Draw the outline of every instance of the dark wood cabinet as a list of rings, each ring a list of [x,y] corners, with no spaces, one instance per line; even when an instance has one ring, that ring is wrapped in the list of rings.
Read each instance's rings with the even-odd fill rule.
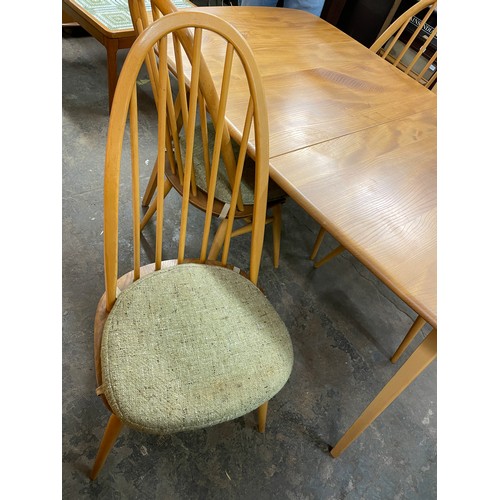
[[[322,11],[321,18],[325,20],[331,24],[337,26],[338,21],[347,1],[348,0],[326,0]]]
[[[390,23],[401,5],[402,0],[325,0],[325,4],[321,16],[324,20],[337,27],[364,45],[368,47],[376,40],[379,35]],[[416,0],[410,0],[414,4]]]

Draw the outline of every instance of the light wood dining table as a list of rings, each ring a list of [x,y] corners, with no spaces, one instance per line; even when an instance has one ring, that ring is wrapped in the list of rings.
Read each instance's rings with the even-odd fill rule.
[[[359,436],[437,356],[436,256],[437,204],[436,182],[437,172],[437,103],[435,95],[344,33],[316,16],[297,10],[261,7],[205,7],[195,9],[213,13],[229,22],[243,34],[253,51],[263,79],[268,106],[270,137],[270,175],[294,200],[397,295],[432,326],[432,330],[331,450],[331,455],[337,457]],[[231,132],[236,139],[241,136],[247,91],[236,86],[230,89],[227,111]],[[203,43],[203,54],[212,71],[219,67],[222,75],[223,49],[209,40]]]

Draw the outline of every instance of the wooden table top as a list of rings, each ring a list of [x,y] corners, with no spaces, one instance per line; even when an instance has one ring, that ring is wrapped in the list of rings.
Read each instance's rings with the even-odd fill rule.
[[[437,327],[436,290],[436,230],[436,110],[418,113],[276,157],[271,160],[273,178],[312,216],[331,234],[411,307],[433,326]]]
[[[318,17],[302,11],[292,9],[257,7],[206,7],[197,9],[220,16],[238,29],[252,48],[263,79],[268,103],[270,138],[270,156],[272,157],[412,114],[418,111],[436,108],[436,96],[396,68],[383,61],[375,54],[344,33]],[[246,90],[232,86],[228,114],[236,129],[240,129],[246,103]],[[222,67],[222,47],[212,44],[203,44],[203,54],[211,68]]]
[[[228,21],[242,33],[253,50],[263,79],[268,105],[270,136],[271,176],[301,206],[411,307],[433,326],[437,326],[436,289],[436,136],[437,107],[436,95],[330,24],[315,16],[298,10],[257,7],[207,7],[198,10],[212,12]],[[236,86],[231,88],[227,113],[234,132],[241,130],[248,92]],[[223,55],[219,46],[209,42],[203,45],[203,54],[211,68],[222,67]]]

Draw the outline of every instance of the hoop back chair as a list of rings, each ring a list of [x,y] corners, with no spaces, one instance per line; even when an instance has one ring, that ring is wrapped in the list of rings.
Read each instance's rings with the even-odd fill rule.
[[[258,429],[264,432],[268,401],[284,386],[291,372],[293,361],[292,344],[285,325],[257,285],[264,236],[269,170],[269,142],[266,104],[260,76],[250,48],[240,34],[225,21],[207,13],[184,11],[160,18],[140,34],[126,58],[117,86],[110,117],[106,150],[104,182],[104,254],[105,292],[98,304],[94,327],[97,392],[111,413],[91,474],[93,480],[99,473],[123,425],[148,433],[167,434],[206,427],[234,419],[258,408]],[[220,178],[217,174],[218,162],[214,162],[210,173],[204,222],[197,224],[188,223],[194,152],[196,145],[196,119],[205,104],[200,88],[201,42],[207,32],[217,35],[227,44],[223,85],[230,85],[234,60],[240,61],[248,86],[248,102],[241,147],[238,154],[220,261],[211,261],[207,258],[216,188]],[[150,127],[153,113],[157,121],[156,168],[157,185],[160,192],[164,189],[165,172],[176,158],[182,167],[183,187],[180,217],[177,209],[164,210],[162,197],[157,197],[154,254],[148,260],[141,248],[140,219],[140,182],[144,156],[151,153]],[[255,151],[252,173],[255,197],[251,212],[252,224],[248,275],[228,263],[229,247],[249,142]],[[180,130],[177,126],[173,82],[167,69],[168,44],[180,48],[179,35],[188,28],[193,36],[193,70],[184,118],[185,155],[179,155]],[[146,101],[137,97],[137,80],[140,69],[157,45],[159,66],[157,93],[158,105],[145,111],[137,104]],[[219,152],[225,118],[223,111],[225,103],[221,97],[221,111],[217,116],[212,148]],[[164,260],[165,235],[179,244],[174,260]],[[131,165],[130,189],[120,191],[127,181],[121,163]],[[124,241],[124,226],[131,236],[133,253]],[[178,218],[178,234],[169,227]],[[119,267],[133,268],[119,277]],[[131,207],[131,219],[124,214],[126,205]],[[128,254],[133,264],[127,265],[123,254]],[[197,235],[199,246],[192,243]]]
[[[429,49],[431,42],[437,37],[437,22],[435,27],[430,26],[426,23],[437,8],[437,0],[420,0],[397,18],[377,39],[369,49],[374,52],[393,65],[397,67],[427,88],[437,91],[437,49],[425,58],[426,53]],[[396,362],[426,322],[421,316],[417,317],[400,345],[391,358],[392,363]],[[318,268],[334,258],[346,249],[340,244],[322,258],[314,262],[314,268]],[[315,260],[322,242],[326,233],[326,229],[321,227],[319,231],[310,256],[310,260]],[[403,34],[408,33],[407,28],[414,17],[422,12],[421,22],[406,39],[402,42]]]
[[[222,245],[222,235],[228,222],[225,218],[230,199],[230,189],[233,184],[234,174],[236,166],[235,144],[230,135],[228,125],[224,122],[222,129],[219,174],[222,178],[216,197],[213,214],[221,219],[219,230],[209,253],[211,259],[217,258]],[[201,54],[200,75],[200,91],[205,102],[205,107],[200,114],[196,132],[202,135],[203,141],[215,133],[213,126],[220,108],[220,100],[225,89],[218,91],[202,55]],[[200,148],[194,152],[193,166],[193,180],[189,197],[190,203],[203,211],[206,211],[206,197],[208,173],[210,169],[210,155],[214,153],[206,147]],[[169,69],[177,80],[179,86],[186,86],[186,96],[189,95],[189,77],[193,55],[193,38],[191,33],[185,31],[179,34],[180,45],[175,51],[175,59],[169,58]],[[274,182],[270,181],[268,195],[268,209],[272,210],[272,215],[266,219],[266,223],[272,223],[273,231],[273,265],[277,268],[279,264],[281,225],[281,206],[286,199],[286,194]],[[252,227],[251,220],[252,205],[254,199],[251,181],[243,177],[235,218],[246,221],[245,225],[234,230],[232,237],[250,232]],[[156,198],[158,194],[155,166],[145,191],[142,203],[144,207],[148,207],[141,223],[142,230],[156,211]],[[151,22],[143,0],[129,0],[129,7],[133,24],[137,34],[141,33]],[[171,170],[167,170],[163,196],[165,198],[173,187],[179,194],[183,194],[182,182],[183,182],[182,170],[173,161]],[[157,20],[166,15],[179,12],[172,0],[151,0],[152,20]],[[159,65],[156,51],[151,51],[146,63],[154,97],[157,104]],[[187,98],[181,92],[178,99],[175,103],[177,115],[178,126],[182,127],[186,117]],[[248,169],[252,168],[252,160],[248,158]],[[185,57],[181,57],[181,46]],[[183,141],[179,147],[184,148]]]
[[[428,24],[429,18],[435,13],[437,6],[437,0],[420,0],[397,18],[377,39],[369,49],[374,52],[393,65],[397,67],[427,88],[432,89],[437,81],[437,49],[432,51],[432,42],[437,40],[437,22],[435,27]],[[412,21],[419,14],[420,23],[416,26]],[[408,28],[410,24],[415,30],[410,35]]]

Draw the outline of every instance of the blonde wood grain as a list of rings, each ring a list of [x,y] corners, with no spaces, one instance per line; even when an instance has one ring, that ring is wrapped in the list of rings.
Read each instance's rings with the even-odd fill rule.
[[[129,114],[130,138],[131,149],[132,185],[132,200],[133,222],[133,236],[134,258],[134,281],[140,278],[140,231],[141,219],[140,215],[139,180],[139,147],[138,124],[137,99],[137,89],[133,88]]]
[[[417,39],[421,29],[415,29],[413,34],[395,56],[389,56],[391,51],[410,22],[413,16],[420,13],[421,27],[425,24],[437,7],[437,0],[425,0],[420,2],[401,15],[394,23],[390,23],[401,2],[395,2],[387,18],[387,22],[381,31],[380,35],[370,49],[402,70],[427,88],[431,86],[437,77],[437,70],[433,74],[431,79],[426,80],[424,76],[428,70],[437,60],[437,50],[417,75],[413,68],[420,61],[423,54],[437,35],[437,27],[433,29],[431,34],[422,36],[423,41],[411,61],[407,60],[404,67],[400,62],[410,49],[414,51],[417,46]],[[318,268],[343,251],[343,247],[339,246],[320,260],[314,263],[314,267]],[[391,359],[392,363],[396,361],[414,336],[410,336],[414,329],[411,329],[395,355]],[[321,228],[311,255],[311,259],[315,258],[324,235],[325,229]],[[420,318],[424,323],[426,321]]]
[[[271,174],[279,184],[341,244],[360,260],[413,309],[421,315],[433,326],[437,326],[436,286],[436,111],[429,110],[277,157],[271,159]]]
[[[250,49],[239,33],[217,17],[197,12],[179,12],[161,18],[139,34],[125,61],[118,83],[109,121],[104,172],[104,260],[105,292],[98,304],[94,324],[95,368],[98,389],[102,384],[101,345],[104,326],[119,293],[132,283],[148,274],[170,266],[194,261],[185,256],[188,229],[193,230],[187,223],[192,174],[197,104],[204,106],[204,99],[199,99],[198,84],[202,65],[201,42],[203,31],[213,31],[226,40],[229,47],[226,71],[228,81],[231,75],[229,69],[233,55],[241,60],[248,83],[251,104],[248,108],[246,129],[253,125],[256,149],[254,168],[254,202],[251,213],[252,234],[249,259],[249,274],[239,273],[257,285],[265,227],[269,176],[269,145],[266,102],[259,73]],[[193,50],[191,56],[192,70],[185,131],[186,148],[184,161],[183,194],[177,259],[173,261],[162,261],[164,224],[168,220],[163,213],[163,196],[156,196],[156,221],[154,261],[140,267],[140,195],[139,190],[141,146],[138,131],[139,111],[136,87],[140,69],[150,57],[152,50],[158,49],[158,74],[156,95],[158,120],[157,157],[155,168],[157,192],[164,194],[166,185],[170,190],[169,181],[165,179],[166,155],[171,163],[174,157],[172,141],[176,120],[169,119],[176,110],[172,98],[173,93],[167,91],[171,84],[167,60],[167,35],[172,32],[179,33],[189,27],[194,28]],[[119,252],[119,216],[122,163],[130,163],[132,183],[131,196],[133,225],[132,238],[134,246],[132,270],[120,277],[118,272]],[[112,413],[90,475],[94,479],[101,469],[122,427],[122,422]],[[246,153],[245,148],[239,158],[235,173],[231,205],[232,215],[221,224],[231,233]],[[216,177],[213,171],[207,195],[207,221],[212,222],[212,211]],[[216,149],[221,149],[222,131],[225,126],[223,105],[216,121]],[[204,254],[195,258],[197,263],[211,265],[225,265],[228,250],[224,247],[224,262],[208,262]],[[265,425],[265,411],[259,409],[259,428],[262,432]],[[131,150],[130,160],[121,152],[128,138]],[[97,391],[109,410],[109,405],[102,390]],[[126,138],[127,127],[131,134]],[[205,226],[205,234],[211,228]],[[221,231],[222,238],[227,232]]]
[[[197,21],[203,26],[202,21],[207,14],[190,10],[163,17],[138,36],[135,51],[131,51],[125,63],[117,91],[119,102],[112,110],[107,145],[105,172],[104,234],[107,304],[108,311],[116,299],[116,283],[118,255],[118,201],[121,149],[128,104],[135,84],[133,79],[151,50],[160,39],[159,54],[159,76],[158,135],[157,190],[162,194],[165,171],[166,104],[167,98],[166,86],[169,82],[166,60],[166,38],[160,35],[173,17],[186,18],[187,25],[196,26]],[[226,38],[230,45],[237,45],[238,58],[245,69],[245,76],[253,105],[245,116],[251,116],[255,138],[260,142],[255,159],[255,176],[249,278],[256,284],[258,277],[266,217],[269,163],[267,107],[259,73],[250,49],[238,32],[227,29],[228,25],[217,18],[208,15],[217,32]],[[201,27],[195,29],[193,50],[190,55],[193,72],[190,84],[190,97],[186,135],[186,156],[184,166],[184,194],[182,204],[178,260],[183,261],[187,226],[195,120],[198,101],[198,77],[204,64],[201,54]],[[157,196],[156,269],[160,266],[162,259],[162,220],[163,200]],[[216,140],[222,140],[220,131],[225,123],[222,117],[216,124]],[[214,185],[208,188],[208,206],[213,205]],[[207,212],[207,219],[211,220],[210,208]],[[172,146],[167,140],[167,149]],[[175,33],[185,33],[182,29]],[[233,231],[230,223],[228,230]]]
[[[249,138],[250,130],[252,126],[252,118],[254,111],[253,99],[249,99],[244,126],[236,168],[235,176],[233,181],[234,189],[238,192],[240,192],[241,179],[245,162],[245,157]],[[230,230],[233,226],[236,210],[240,203],[242,203],[241,196],[232,198],[228,216],[229,223],[226,232],[222,257],[223,264],[227,263],[230,242],[230,238],[234,235],[235,232]],[[280,240],[280,233],[273,232],[275,242]],[[227,103],[227,88],[226,90],[225,100]]]
[[[241,85],[245,93],[244,117],[248,115],[249,91],[244,67],[237,57],[233,59],[231,46],[224,43],[217,45],[221,50],[221,74],[216,87],[211,72],[214,68],[207,68],[203,52],[206,46],[205,41],[219,40],[215,34],[212,38],[210,33],[205,33],[202,46],[195,51],[193,33],[187,30],[181,30],[175,34],[169,46],[169,68],[178,80],[179,91],[176,103],[179,113],[179,123],[188,124],[189,114],[188,96],[193,90],[193,77],[199,78],[199,91],[198,95],[205,167],[208,179],[212,178],[214,183],[221,156],[231,185],[235,186],[235,173],[246,149],[247,140],[239,132],[234,137],[240,144],[240,157],[237,162],[234,154],[225,111],[228,95],[233,87]],[[209,215],[220,215],[220,203],[208,193],[201,192],[197,187],[194,170],[191,169],[192,180],[190,197],[186,198],[186,191],[183,187],[184,181],[183,162],[180,157],[181,148],[175,143],[173,153],[167,148],[172,173],[166,172],[173,187],[190,203],[206,212],[205,229],[202,244],[202,260],[207,257],[209,230],[211,223]],[[151,21],[144,6],[144,0],[129,0],[131,15],[137,34],[141,32]],[[152,0],[153,19],[159,19],[165,15],[177,12],[176,6],[168,0]],[[158,49],[154,48],[146,61],[154,96],[158,93],[157,75],[159,64],[156,60]],[[237,211],[230,210],[229,217],[239,219],[248,217],[253,207],[244,204],[240,192],[236,202]],[[206,110],[210,116],[215,127],[216,138],[211,158],[208,152]],[[143,206],[147,206],[157,186],[157,171],[155,166],[143,198]],[[227,259],[231,237],[236,233],[230,229],[233,224],[231,220],[224,240],[223,261]],[[279,263],[280,234],[275,229],[273,233],[274,245],[274,264]],[[150,207],[141,223],[142,230],[156,210],[156,206]],[[284,202],[285,196],[269,201],[268,208],[273,209],[276,205]],[[177,132],[174,125],[170,124],[171,138],[176,141]],[[254,137],[254,122],[250,120],[248,133]],[[233,68],[237,68],[237,83],[232,76]],[[255,157],[254,142],[252,141],[250,156]],[[183,249],[181,244],[178,258],[182,260]],[[181,230],[183,236],[186,221],[182,221]],[[213,182],[208,180],[208,189],[214,186]],[[282,227],[278,220],[274,227]],[[175,115],[169,110],[169,118]],[[160,199],[154,198],[158,204]]]
[[[380,57],[319,17],[297,10],[260,7],[201,7],[192,10],[212,12],[228,21],[242,33],[253,50],[262,76],[268,104],[270,136],[270,156],[272,157],[403,117],[418,111],[435,108],[435,99],[427,90],[397,69],[381,62]],[[247,99],[247,92],[236,80],[230,90],[227,113],[233,137],[240,137]],[[220,85],[225,48],[208,36],[203,45],[204,57],[213,74],[216,86]]]
[[[436,96],[396,68],[385,63],[375,54],[317,17],[289,9],[216,7],[191,10],[213,12],[227,20],[243,33],[254,53],[261,73],[269,111],[270,143],[261,153],[271,155],[270,175],[329,232],[434,327],[437,323],[436,290]],[[334,449],[335,457],[435,358],[435,329],[404,365],[362,418]],[[242,139],[249,92],[236,79],[235,84],[230,87],[226,112],[230,131],[234,138]],[[216,86],[222,81],[225,48],[207,36],[203,39],[202,50],[207,66],[213,73]],[[251,257],[251,279],[256,281],[260,259],[264,224],[258,226],[253,218],[252,249],[261,245]],[[264,170],[256,182],[256,209],[264,210],[268,191],[262,190]],[[109,271],[113,271],[113,246],[118,242],[110,235],[106,247],[106,260]],[[116,283],[106,272],[108,305],[113,303],[116,292]],[[113,228],[114,202],[105,212]],[[257,161],[262,158],[251,141],[248,148]],[[258,130],[261,118],[256,116],[254,129]],[[235,67],[233,76],[241,75]],[[117,181],[109,177],[110,185]]]
[[[255,54],[262,76],[268,104],[270,131],[271,177],[346,248],[435,328],[437,324],[436,292],[436,95],[405,74],[321,19],[296,10],[259,7],[218,7],[195,9],[215,12],[242,32]],[[338,456],[436,356],[435,329],[337,445],[331,454]],[[241,137],[246,95],[236,82],[230,93],[227,110],[231,135]],[[203,53],[217,83],[222,75],[222,47],[208,38],[204,43]]]

